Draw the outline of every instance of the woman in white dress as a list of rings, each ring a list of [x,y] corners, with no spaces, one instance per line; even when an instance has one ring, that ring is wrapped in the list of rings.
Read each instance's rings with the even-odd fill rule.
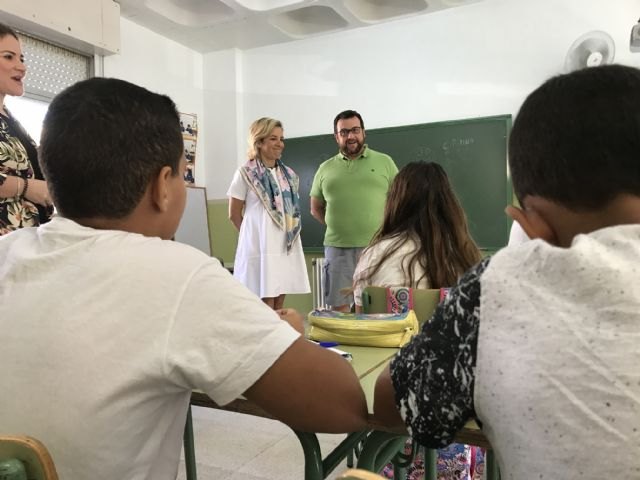
[[[284,146],[283,127],[280,121],[269,118],[261,118],[252,123],[248,138],[248,161],[237,170],[227,193],[229,197],[229,218],[240,232],[234,265],[234,275],[268,305],[277,310],[283,308],[285,294],[310,293],[310,288],[300,236],[301,220],[299,201],[299,178],[292,169],[284,165],[280,159]]]

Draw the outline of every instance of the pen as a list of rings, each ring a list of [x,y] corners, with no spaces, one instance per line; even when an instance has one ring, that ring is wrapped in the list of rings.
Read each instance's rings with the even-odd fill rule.
[[[350,361],[352,360],[352,356],[351,353],[343,351],[333,347],[329,347],[328,350],[330,350],[338,354],[347,360]]]
[[[308,340],[315,343],[322,347],[326,348],[338,354],[350,362],[352,359],[352,354],[338,349],[334,347],[340,344],[337,342],[324,342],[312,340]]]

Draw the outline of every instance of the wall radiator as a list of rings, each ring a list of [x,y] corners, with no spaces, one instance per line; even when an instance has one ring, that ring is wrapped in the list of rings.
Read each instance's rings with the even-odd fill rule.
[[[314,309],[323,309],[325,306],[325,295],[324,288],[325,284],[324,273],[324,258],[312,258],[312,284],[313,306]]]

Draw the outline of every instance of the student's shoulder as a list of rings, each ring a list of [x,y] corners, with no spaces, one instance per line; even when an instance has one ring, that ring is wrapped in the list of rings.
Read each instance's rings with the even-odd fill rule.
[[[127,259],[130,265],[136,265],[140,268],[144,268],[149,272],[173,272],[174,277],[188,276],[202,267],[211,266],[223,269],[218,260],[189,245],[177,241],[165,240],[155,237],[151,238],[136,235],[129,238],[122,243],[122,248],[118,248],[118,254]]]
[[[456,286],[452,289],[447,297],[447,303],[454,305],[461,305],[469,301],[468,309],[473,310],[480,302],[482,280],[485,273],[490,267],[493,257],[489,256],[483,259],[464,273],[460,278]]]
[[[542,266],[550,261],[558,253],[563,254],[566,250],[549,244],[542,240],[538,239],[534,239],[517,244],[509,245],[501,249],[492,256],[491,266],[486,273],[485,278],[494,278],[507,277],[521,274],[526,276],[528,272],[535,271],[539,271]]]
[[[35,249],[38,241],[36,228],[23,228],[1,235],[0,236],[0,256],[11,253],[14,244],[20,246],[20,248],[25,248],[24,245],[32,245]],[[0,264],[2,264],[1,260]]]
[[[407,251],[415,251],[416,245],[412,238],[410,237],[405,241],[407,235],[401,234],[383,238],[373,244],[366,247],[363,253],[367,252],[373,256],[378,256],[383,254],[391,247],[400,243],[402,243],[402,247],[395,249],[391,253],[392,255],[396,253],[403,254]]]

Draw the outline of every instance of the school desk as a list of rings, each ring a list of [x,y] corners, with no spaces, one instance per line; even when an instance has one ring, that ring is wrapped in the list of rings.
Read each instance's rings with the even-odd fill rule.
[[[294,431],[301,444],[305,460],[305,480],[324,480],[345,458],[350,457],[355,447],[359,451],[358,460],[358,467],[372,470],[381,462],[385,462],[403,449],[406,436],[400,433],[382,431],[372,424],[371,429],[346,435],[345,439],[323,459],[316,433]],[[366,396],[369,413],[372,414],[375,383],[379,374],[399,349],[387,348],[340,346],[340,349],[351,353],[352,357],[351,363],[360,381]],[[203,392],[193,391],[191,398],[191,405],[218,409],[273,419],[273,417],[255,404],[243,398],[239,398],[224,406],[218,405]],[[189,409],[184,436],[186,475],[187,480],[197,480],[191,410]],[[474,422],[470,422],[455,439],[463,443],[488,447],[488,443]],[[490,462],[487,457],[486,464],[489,480],[493,479],[489,466]],[[435,469],[435,456],[431,459],[431,467]]]

